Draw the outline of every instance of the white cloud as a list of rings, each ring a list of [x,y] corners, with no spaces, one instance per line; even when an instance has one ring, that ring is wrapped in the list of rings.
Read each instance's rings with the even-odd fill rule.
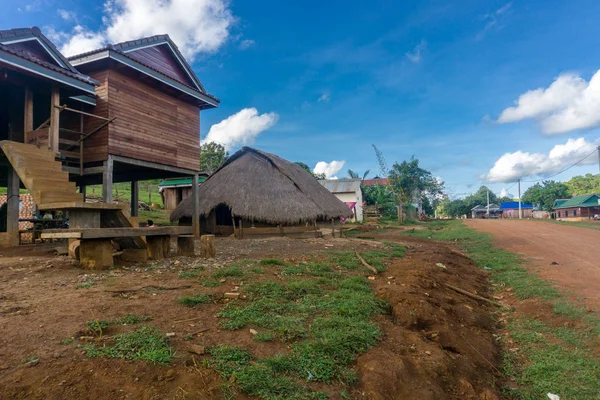
[[[480,19],[486,22],[484,27],[477,35],[475,39],[480,40],[484,38],[487,33],[493,30],[498,31],[504,27],[507,16],[511,13],[512,9],[512,2],[510,2],[491,12],[485,14],[480,17]]]
[[[534,118],[540,121],[542,132],[549,134],[559,134],[581,129],[587,129],[600,126],[600,69],[592,77],[589,82],[579,76],[572,74],[562,74],[546,89],[541,88],[529,91],[519,97],[515,106],[504,109],[497,121],[500,123],[514,122]]]
[[[500,197],[507,197],[512,199],[513,198],[514,198],[513,194],[509,193],[507,189],[503,187],[500,193]]]
[[[504,109],[497,121],[503,123],[514,122],[530,118],[535,118],[548,115],[550,113],[567,106],[584,91],[587,85],[584,79],[572,74],[563,74],[557,78],[547,89],[540,88],[529,91],[520,96],[516,102],[516,106]]]
[[[187,59],[193,60],[198,53],[215,51],[224,44],[229,35],[229,31],[235,20],[229,8],[229,2],[225,0],[108,0],[104,3],[103,26],[99,31],[90,31],[78,25],[73,31],[70,38],[64,43],[61,49],[66,55],[74,55],[74,51],[88,51],[94,49],[98,43],[102,45],[110,42],[115,43],[158,34],[168,34],[177,45]]]
[[[594,151],[597,145],[582,138],[570,139],[564,144],[559,144],[553,147],[548,154],[540,153],[532,153],[519,151],[512,153],[507,153],[500,157],[484,178],[490,182],[508,182],[515,181],[519,178],[525,178],[529,176],[538,176],[542,177],[559,172],[577,162]],[[596,157],[588,157],[580,164],[593,164],[597,162]]]
[[[336,179],[335,174],[340,171],[343,167],[347,161],[337,161],[335,160],[328,163],[324,161],[321,161],[316,164],[313,170],[314,173],[321,174],[325,174],[326,179]]]
[[[241,50],[245,50],[255,45],[255,41],[250,39],[245,39],[240,42],[239,47]]]
[[[331,97],[330,93],[329,92],[325,92],[318,98],[318,102],[321,103],[327,103],[330,101]]]
[[[76,19],[76,15],[74,12],[62,9],[59,9],[58,12],[59,15],[63,20],[68,21],[73,21]]]
[[[275,113],[269,113],[259,114],[256,108],[245,108],[211,127],[207,136],[204,142],[215,142],[223,145],[228,149],[247,144],[251,144],[259,134],[275,125],[279,116]]]
[[[425,50],[427,44],[425,40],[422,40],[419,44],[414,47],[411,51],[405,53],[406,57],[412,62],[414,63],[418,63],[422,61],[422,57],[421,53]]]
[[[61,45],[61,52],[67,56],[83,53],[92,49],[96,49],[102,47],[106,42],[105,38],[102,34],[87,30],[82,25],[77,25],[73,30],[72,35],[69,37],[63,33],[59,32],[55,32],[52,36],[57,35],[56,37],[67,37],[67,40]]]

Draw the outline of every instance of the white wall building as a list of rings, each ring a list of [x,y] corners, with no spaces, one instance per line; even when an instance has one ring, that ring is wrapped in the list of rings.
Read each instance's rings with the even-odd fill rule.
[[[342,179],[320,180],[319,183],[331,192],[340,200],[348,205],[354,212],[354,222],[363,222],[363,199],[361,187],[361,179],[346,179]]]

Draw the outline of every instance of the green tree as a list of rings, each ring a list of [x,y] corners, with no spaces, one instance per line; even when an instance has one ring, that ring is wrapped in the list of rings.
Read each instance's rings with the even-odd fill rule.
[[[419,166],[419,160],[412,156],[410,161],[404,161],[400,163],[396,162],[393,165],[388,176],[392,190],[395,194],[400,203],[405,204],[415,202],[421,195],[432,196],[436,196],[441,194],[444,187],[443,182],[438,181],[428,170],[424,169]]]
[[[394,203],[394,195],[390,188],[387,186],[377,184],[370,186],[364,186],[362,189],[365,201],[367,205],[389,205]]]
[[[483,185],[474,193],[465,197],[463,201],[465,202],[465,207],[468,208],[470,214],[470,210],[478,205],[487,206],[487,197],[489,188]],[[497,196],[490,190],[489,193],[489,198],[490,204],[497,204],[498,200]]]
[[[541,206],[542,209],[547,210],[551,210],[556,199],[569,198],[569,189],[567,185],[561,182],[551,181],[544,181],[541,183],[537,183],[527,189],[522,197],[522,202],[529,203]]]
[[[229,153],[228,153],[223,145],[213,142],[201,144],[200,161],[200,170],[209,174],[211,174],[217,170],[227,159],[229,157]]]
[[[584,176],[575,176],[565,183],[569,190],[569,192],[572,196],[596,193],[600,193],[600,174],[587,174]]]
[[[439,205],[437,209],[440,215],[451,217],[459,217],[466,214],[466,215],[470,214],[470,209],[463,199],[458,199],[452,200],[446,199]]]
[[[296,164],[305,170],[311,175],[317,179],[318,180],[322,180],[326,179],[326,177],[324,173],[314,173],[311,169],[306,163],[300,162],[295,162],[295,164]]]

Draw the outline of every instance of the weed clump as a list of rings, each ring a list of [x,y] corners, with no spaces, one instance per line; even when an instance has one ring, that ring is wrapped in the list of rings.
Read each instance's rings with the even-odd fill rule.
[[[164,334],[158,328],[151,326],[144,326],[135,331],[114,336],[114,344],[101,347],[91,344],[82,348],[88,357],[96,357],[119,358],[127,360],[144,360],[152,363],[161,364],[166,364],[170,363],[172,358],[175,354]]]
[[[179,302],[181,304],[189,307],[193,307],[199,304],[203,304],[210,303],[213,301],[211,296],[206,294],[197,294],[199,295],[189,296],[180,297]]]

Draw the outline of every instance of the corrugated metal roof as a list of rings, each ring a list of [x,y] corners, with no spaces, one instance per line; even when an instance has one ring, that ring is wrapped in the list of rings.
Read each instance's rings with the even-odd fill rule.
[[[475,211],[486,211],[487,209],[487,205],[477,205],[470,210]],[[498,205],[491,203],[490,202],[489,209],[490,207],[490,211],[495,211],[499,210],[500,207]]]
[[[500,209],[518,209],[519,207],[519,202],[501,202],[500,205]],[[521,209],[532,209],[534,208],[532,204],[530,203],[521,203]]]
[[[588,194],[586,195],[576,196],[570,199],[563,200],[563,199],[556,200],[554,206],[555,209],[567,208],[578,207],[587,207],[600,206],[599,200],[599,196],[595,194]]]
[[[344,193],[359,192],[361,184],[361,179],[331,179],[329,180],[319,180],[319,183],[331,192],[334,193]]]
[[[374,178],[372,179],[365,179],[362,184],[364,185],[362,186],[369,186],[380,185],[385,186],[389,185],[389,179],[387,178]]]
[[[189,178],[169,179],[163,181],[159,183],[158,187],[186,186],[191,186],[192,184],[192,179],[190,176]],[[200,183],[204,182],[207,178],[202,176],[199,176],[198,181]]]

